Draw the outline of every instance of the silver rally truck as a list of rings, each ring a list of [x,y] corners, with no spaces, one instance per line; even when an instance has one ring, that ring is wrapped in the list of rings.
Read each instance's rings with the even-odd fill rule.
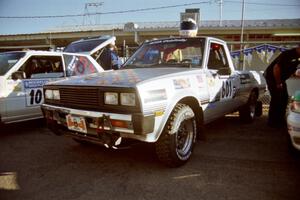
[[[179,37],[160,39],[144,42],[135,53],[131,56],[120,70],[110,71],[49,83],[44,86],[45,102],[42,106],[44,116],[47,120],[48,127],[56,134],[66,134],[72,137],[77,142],[89,142],[101,144],[107,147],[117,148],[121,146],[124,141],[135,140],[155,144],[156,152],[160,161],[169,166],[174,167],[183,165],[191,156],[197,135],[201,137],[203,125],[232,112],[239,111],[240,116],[243,121],[250,122],[257,116],[261,114],[261,108],[257,100],[266,88],[265,81],[260,73],[253,71],[235,71],[226,43],[221,40],[210,37],[197,37],[189,38]]]

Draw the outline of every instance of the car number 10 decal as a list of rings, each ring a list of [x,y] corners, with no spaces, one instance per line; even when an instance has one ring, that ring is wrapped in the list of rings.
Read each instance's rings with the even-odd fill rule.
[[[45,79],[42,79],[38,80],[24,80],[24,85],[26,96],[26,105],[27,107],[31,106],[35,106],[40,105],[43,103],[43,85],[47,83],[50,80]]]
[[[43,102],[43,93],[41,88],[31,88],[33,89],[26,90],[26,105],[28,106],[32,106],[41,105]]]

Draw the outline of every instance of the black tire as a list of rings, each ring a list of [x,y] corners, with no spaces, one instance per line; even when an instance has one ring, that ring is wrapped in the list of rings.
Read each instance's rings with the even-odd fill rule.
[[[195,115],[192,109],[188,105],[182,104],[177,104],[171,114],[159,139],[155,144],[156,149],[156,153],[160,161],[166,165],[170,167],[178,167],[184,164],[188,161],[192,154],[193,149],[196,139],[197,132],[196,128],[196,124]]]
[[[239,111],[239,116],[242,121],[246,123],[250,123],[254,121],[256,115],[257,97],[256,93],[255,92],[251,92],[251,93],[248,100],[247,104],[242,107]]]

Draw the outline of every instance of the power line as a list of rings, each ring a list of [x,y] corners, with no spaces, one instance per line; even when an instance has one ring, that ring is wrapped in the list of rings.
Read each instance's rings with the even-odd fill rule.
[[[158,7],[143,8],[139,9],[123,10],[119,11],[99,12],[79,14],[58,15],[53,15],[33,16],[0,16],[0,19],[38,19],[55,18],[59,18],[80,17],[84,17],[94,15],[101,15],[120,14],[129,13],[146,11],[157,10],[173,8],[180,7],[196,5],[205,4],[209,4],[217,2],[215,1],[209,0],[211,1],[204,1],[189,3],[173,5],[162,6]],[[292,7],[299,7],[300,5],[300,4],[286,4],[270,3],[250,2],[245,2],[245,4],[253,5],[270,6]],[[226,0],[224,3],[237,3],[241,4],[243,2],[241,1]]]
[[[88,13],[88,15],[101,15],[118,14],[128,13],[137,12],[147,11],[164,9],[180,7],[195,5],[197,5],[211,3],[211,1],[201,1],[203,2],[198,2],[181,4],[165,6],[155,7],[147,8],[135,9],[119,11],[101,12]],[[82,17],[87,15],[86,13],[82,14],[78,14],[60,15],[54,15],[36,16],[0,16],[0,19],[24,19],[43,18],[58,18],[77,17]]]
[[[254,5],[270,6],[278,6],[293,7],[299,7],[300,5],[300,4],[283,4],[273,3],[269,3],[253,2],[245,2],[245,4]],[[233,1],[229,0],[227,1],[223,1],[226,3],[237,3],[242,4],[242,1]]]

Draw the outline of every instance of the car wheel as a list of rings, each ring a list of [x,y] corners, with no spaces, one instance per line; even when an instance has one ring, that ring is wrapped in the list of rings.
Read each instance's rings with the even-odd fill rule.
[[[254,119],[257,113],[256,114],[257,100],[257,96],[255,92],[251,92],[250,96],[246,105],[243,106],[239,111],[239,115],[241,120],[244,122],[248,123],[253,122]]]
[[[188,105],[182,104],[177,104],[171,114],[160,137],[155,145],[156,149],[157,157],[158,155],[159,160],[168,166],[173,167],[178,167],[186,163],[191,156],[196,139],[197,132],[196,129],[196,124],[195,115],[192,109]]]

